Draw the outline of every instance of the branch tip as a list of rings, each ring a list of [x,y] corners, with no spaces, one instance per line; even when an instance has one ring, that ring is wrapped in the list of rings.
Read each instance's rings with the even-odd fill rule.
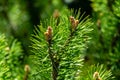
[[[70,21],[72,30],[75,30],[79,23],[79,20],[75,19],[74,17],[70,16]]]
[[[44,33],[47,41],[51,40],[52,38],[52,28],[53,27],[49,26],[48,27],[45,33]]]

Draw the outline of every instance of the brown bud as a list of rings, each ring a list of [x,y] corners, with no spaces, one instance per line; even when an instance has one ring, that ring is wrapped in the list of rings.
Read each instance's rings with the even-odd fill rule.
[[[25,65],[25,69],[24,67],[25,72],[29,72],[30,70],[30,69],[29,65]]]
[[[75,17],[70,16],[70,20],[71,24],[73,30],[75,30],[79,23],[79,21],[75,19],[73,18]]]
[[[52,30],[51,26],[48,26],[47,31],[44,33],[47,41],[50,40],[51,40],[52,36]]]
[[[79,23],[79,21],[77,20],[75,20],[75,27],[77,27]]]
[[[73,24],[75,20],[74,17],[70,16],[70,20],[71,24]]]
[[[100,77],[98,72],[94,72],[93,77],[94,80],[102,80]]]
[[[50,27],[49,25],[47,30],[49,35],[52,35],[52,30],[51,25]]]
[[[24,69],[25,71],[24,79],[22,80],[28,80],[28,76],[30,71],[30,69],[29,65],[25,65]]]

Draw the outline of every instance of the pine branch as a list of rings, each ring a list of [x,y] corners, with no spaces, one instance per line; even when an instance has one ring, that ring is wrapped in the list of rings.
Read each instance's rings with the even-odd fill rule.
[[[53,80],[57,80],[58,73],[58,69],[59,63],[58,62],[54,57],[54,55],[51,49],[52,47],[52,27],[51,29],[50,25],[45,33],[46,39],[48,43],[48,53],[52,63],[52,76]]]
[[[68,37],[63,46],[59,49],[57,53],[59,56],[60,58],[61,54],[58,53],[64,53],[64,49],[66,49],[66,47],[69,43],[72,38],[73,36],[74,38],[74,34],[76,31],[76,29],[79,23],[79,21],[74,19],[74,17],[70,16],[70,23],[71,21],[70,29],[70,33]]]
[[[31,74],[38,79],[51,79],[55,80],[64,79],[74,79],[78,76],[75,76],[80,73],[80,69],[82,65],[83,61],[83,60],[80,53],[82,52],[82,49],[85,49],[86,43],[89,39],[88,36],[85,36],[93,29],[90,29],[91,23],[90,18],[89,20],[87,16],[86,18],[82,20],[81,16],[80,18],[80,22],[72,16],[69,15],[67,17],[66,14],[68,14],[68,11],[61,16],[59,16],[60,21],[58,25],[58,20],[56,24],[56,18],[52,18],[42,22],[39,27],[40,28],[36,30],[35,35],[33,35],[32,42],[33,42],[32,46],[33,50],[31,51],[35,54],[33,55],[36,62],[34,65],[37,65],[35,71],[36,69],[36,73]],[[46,26],[48,26],[48,27],[46,31]],[[69,16],[69,20],[68,17]],[[54,33],[53,31],[54,29]],[[52,74],[52,78],[51,76]],[[33,61],[33,58],[32,59]],[[47,75],[49,76],[46,76]],[[38,76],[40,77],[37,77]]]

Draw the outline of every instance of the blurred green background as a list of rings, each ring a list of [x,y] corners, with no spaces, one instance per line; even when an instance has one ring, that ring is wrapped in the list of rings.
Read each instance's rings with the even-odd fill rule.
[[[90,15],[94,23],[94,27],[93,25],[94,30],[91,35],[92,38],[88,46],[88,50],[83,53],[85,56],[85,61],[87,64],[87,65],[99,63],[101,64],[105,64],[108,68],[108,69],[112,69],[113,73],[116,77],[116,80],[119,80],[120,76],[120,0],[0,0],[0,33],[5,33],[8,39],[12,39],[14,38],[21,42],[24,54],[23,53],[23,58],[20,60],[23,60],[23,63],[27,63],[25,61],[27,57],[30,53],[30,47],[29,49],[30,43],[30,39],[29,39],[35,28],[37,28],[37,27],[43,19],[46,19],[53,15],[53,13],[56,9],[61,10],[65,8],[79,10],[77,9],[81,8],[81,13],[86,12],[85,16],[86,15]]]

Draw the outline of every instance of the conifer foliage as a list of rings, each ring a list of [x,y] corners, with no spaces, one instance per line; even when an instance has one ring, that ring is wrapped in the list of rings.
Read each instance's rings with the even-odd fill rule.
[[[21,46],[20,43],[15,40],[13,40],[10,44],[10,39],[8,44],[6,37],[4,36],[6,35],[0,34],[0,80],[21,80],[22,78],[22,73],[23,75],[21,63],[20,64],[19,60],[22,54]]]
[[[114,80],[119,80],[120,78],[120,63],[119,65],[120,59],[120,53],[119,55],[120,51],[120,0],[91,0],[92,2],[91,7],[92,5],[93,11],[93,16],[95,23],[95,28],[94,32],[95,31],[93,37],[91,43],[92,41],[92,47],[89,47],[89,49],[87,53],[88,55],[90,54],[89,58],[93,57],[94,59],[93,61],[97,63],[99,62],[100,63],[104,64],[110,69],[112,69],[112,73],[116,76],[116,79]]]
[[[41,0],[0,0],[0,33],[5,33],[0,35],[0,80],[119,80],[120,78],[120,0],[90,0],[91,3],[87,3],[89,0],[49,0],[39,1]],[[82,15],[79,10],[75,11],[70,11],[66,9],[68,4],[69,8],[73,6],[75,10],[79,6],[83,5],[83,9],[81,6]],[[90,5],[88,8],[90,12],[92,20],[85,14],[83,10],[87,7],[86,4]],[[82,5],[78,5],[79,1]],[[33,33],[32,37],[31,37],[30,33]],[[30,36],[31,38],[31,45],[30,42]],[[32,32],[35,28],[34,33]],[[39,26],[39,21],[41,22]],[[113,74],[115,77],[114,79]]]
[[[30,76],[31,76],[30,80],[87,80],[87,77],[81,78],[83,77],[80,77],[81,72],[81,68],[83,65],[83,60],[82,55],[81,53],[85,51],[87,47],[87,43],[88,43],[90,38],[88,34],[89,33],[92,31],[92,27],[91,29],[92,24],[91,20],[88,16],[84,18],[83,19],[84,14],[80,14],[79,11],[74,14],[72,12],[68,13],[70,12],[66,10],[60,13],[59,11],[59,17],[57,11],[57,16],[58,17],[53,17],[44,21],[38,26],[39,28],[40,29],[36,29],[35,33],[32,37],[31,39],[32,43],[32,50],[31,50],[34,54],[29,57],[35,62],[31,63],[31,65],[33,70],[32,71]],[[93,78],[94,71],[92,74],[92,80]],[[107,78],[105,79],[103,77],[103,79],[104,80],[107,80]],[[105,74],[103,73],[102,73],[103,75]],[[102,80],[101,78],[99,80]],[[53,15],[55,16],[55,14]],[[99,75],[98,76],[99,78]],[[95,79],[96,80],[98,79]]]
[[[91,66],[87,66],[87,70],[84,64],[83,53],[85,53],[87,48],[87,45],[91,39],[89,35],[92,31],[93,30],[91,26],[93,25],[92,21],[91,20],[88,16],[86,17],[82,17],[85,15],[80,13],[80,11],[72,11],[64,10],[60,12],[59,11],[55,11],[54,16],[49,19],[43,20],[36,30],[32,36],[31,41],[32,42],[31,49],[32,47],[31,53],[27,59],[28,59],[29,65],[25,64],[25,70],[22,63],[22,66],[21,63],[22,51],[20,43],[15,40],[10,40],[6,39],[5,35],[0,34],[0,80],[111,80],[113,79],[112,75],[111,70],[108,71],[103,65],[99,65],[95,66],[96,65]]]

